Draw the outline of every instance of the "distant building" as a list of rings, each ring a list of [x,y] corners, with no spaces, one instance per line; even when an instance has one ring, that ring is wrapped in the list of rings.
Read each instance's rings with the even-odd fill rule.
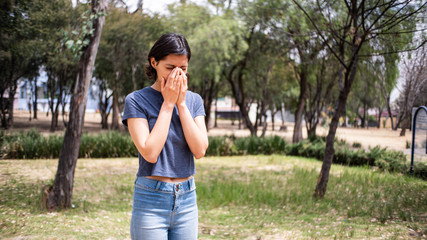
[[[14,99],[14,110],[29,110],[30,106],[32,109],[32,104],[34,96],[33,89],[34,88],[27,79],[23,79],[18,81],[18,87]],[[47,84],[46,86],[47,79],[45,75],[41,75],[37,82],[37,110],[41,112],[45,112],[50,111],[49,106],[49,101],[47,91]],[[93,92],[97,90],[97,86],[91,85],[89,89],[88,98],[86,108],[86,112],[96,112],[98,109],[98,99],[95,100]],[[65,107],[65,111],[68,112],[69,110],[69,102],[71,98],[71,95],[67,95],[65,99],[66,104]],[[59,106],[59,111],[62,111],[62,106]],[[54,103],[56,103],[58,99],[53,99]],[[4,96],[8,97],[7,92]]]

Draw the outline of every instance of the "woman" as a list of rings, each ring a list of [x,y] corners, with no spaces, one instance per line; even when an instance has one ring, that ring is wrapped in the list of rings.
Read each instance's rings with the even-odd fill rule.
[[[198,159],[204,156],[208,145],[207,131],[204,123],[205,112],[201,97],[197,94],[187,90],[187,76],[188,64],[191,57],[191,51],[185,38],[178,34],[165,34],[158,39],[148,54],[147,76],[155,81],[153,85],[131,93],[126,98],[123,120],[123,124],[128,126],[131,137],[139,153],[139,168],[135,182],[132,217],[130,230],[132,239],[151,239],[155,240],[164,239],[197,239],[198,227],[198,214],[195,187],[193,176],[195,172],[194,157]]]

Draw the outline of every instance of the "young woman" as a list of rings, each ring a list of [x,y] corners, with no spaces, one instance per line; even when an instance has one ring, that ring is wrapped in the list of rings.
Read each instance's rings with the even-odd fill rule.
[[[139,168],[135,182],[133,201],[133,207],[130,230],[132,239],[156,240],[169,239],[197,239],[198,227],[198,212],[195,185],[193,177],[195,173],[194,157],[198,159],[204,156],[208,145],[207,131],[204,123],[205,112],[201,97],[197,94],[187,90],[187,73],[191,52],[186,39],[181,35],[172,33],[161,36],[156,42],[148,54],[147,76],[155,81],[153,85],[131,93],[126,98],[123,120],[123,124],[128,126],[131,137],[139,153]]]

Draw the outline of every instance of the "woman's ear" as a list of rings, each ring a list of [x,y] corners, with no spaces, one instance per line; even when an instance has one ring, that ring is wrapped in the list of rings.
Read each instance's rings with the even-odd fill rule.
[[[150,60],[151,66],[155,69],[157,70],[156,67],[158,63],[157,62],[154,57],[151,57]]]

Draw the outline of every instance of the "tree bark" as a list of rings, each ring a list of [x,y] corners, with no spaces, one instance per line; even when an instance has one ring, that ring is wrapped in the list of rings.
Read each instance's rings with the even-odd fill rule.
[[[33,110],[33,119],[37,119],[37,108],[38,104],[37,87],[37,79],[39,78],[35,77],[34,80],[34,93]]]
[[[53,186],[45,188],[42,192],[46,193],[44,206],[50,211],[71,207],[71,202],[74,180],[74,174],[78,156],[81,139],[89,85],[92,78],[92,74],[102,30],[105,20],[103,15],[99,16],[93,20],[94,33],[90,40],[89,45],[83,50],[83,54],[80,58],[78,72],[74,90],[70,105],[70,111],[69,122],[66,129],[61,153],[58,162],[58,167]],[[106,0],[92,0],[92,14],[103,13],[106,11]]]
[[[358,50],[357,46],[353,46],[352,52],[353,58],[351,63],[350,61],[350,67],[346,69],[344,77],[344,84],[340,88],[340,94],[339,94],[337,106],[333,115],[326,140],[326,145],[324,157],[320,174],[319,175],[318,180],[313,197],[316,198],[323,198],[326,192],[327,185],[328,183],[330,170],[335,151],[334,148],[334,143],[336,132],[338,125],[340,116],[342,115],[344,111],[346,106],[346,102],[351,89],[352,84],[355,78],[357,69],[358,61],[358,56],[357,54]],[[342,73],[341,71],[338,79],[342,82]]]
[[[18,82],[19,81],[15,81],[9,88],[9,98],[8,113],[7,124],[7,128],[13,128],[14,118],[13,114],[14,102],[14,97],[16,93]]]
[[[116,89],[114,89],[113,92],[113,100],[112,109],[113,107],[112,118],[111,129],[118,130],[119,128],[119,114],[120,114],[118,98],[118,93]]]
[[[306,75],[307,70],[301,69],[301,72],[299,73],[300,79],[299,86],[300,84],[300,92],[297,109],[296,108],[295,115],[295,122],[292,140],[293,143],[297,143],[301,141],[302,139],[302,121],[303,115],[302,117],[305,108],[308,95],[308,83]]]
[[[356,73],[357,65],[357,58],[351,70],[351,73],[348,77],[346,72],[346,77],[344,89],[341,89],[338,99],[338,103],[335,111],[333,115],[326,140],[326,145],[324,157],[320,174],[319,175],[314,195],[313,194],[314,198],[323,198],[326,192],[327,182],[328,184],[330,170],[335,151],[334,148],[334,141],[340,117],[343,113],[345,108],[347,99]]]
[[[404,118],[403,122],[404,121],[400,134],[400,136],[405,136],[406,134],[406,129],[411,127],[410,126],[411,112],[410,110],[409,110],[405,113]]]
[[[377,128],[379,129],[381,124],[381,118],[382,112],[383,112],[381,107],[379,107],[378,110],[379,111],[378,122]]]
[[[389,116],[391,120],[391,126],[393,130],[394,128],[394,120],[390,105],[390,96],[387,96],[386,101],[386,105]]]
[[[211,116],[211,106],[214,98],[217,94],[217,85],[214,78],[208,79],[206,76],[204,83],[204,87],[202,91],[202,97],[204,101],[204,107],[206,116],[205,120],[205,124],[208,131],[209,129],[209,124]]]

